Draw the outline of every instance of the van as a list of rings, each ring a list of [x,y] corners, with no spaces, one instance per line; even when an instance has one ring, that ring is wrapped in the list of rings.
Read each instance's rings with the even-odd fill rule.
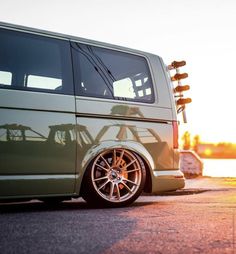
[[[97,205],[115,207],[128,205],[135,201],[142,192],[155,193],[180,189],[184,187],[184,178],[179,168],[177,106],[169,71],[159,56],[127,48],[81,38],[13,25],[0,22],[0,200],[33,199],[59,201],[82,196],[87,202]]]

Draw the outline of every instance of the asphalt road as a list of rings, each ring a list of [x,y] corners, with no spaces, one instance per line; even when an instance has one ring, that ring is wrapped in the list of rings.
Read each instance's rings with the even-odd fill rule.
[[[185,189],[176,193],[168,193],[162,196],[141,196],[132,206],[118,209],[97,209],[91,208],[81,199],[70,201],[54,206],[49,206],[43,203],[35,201],[26,203],[0,204],[0,253],[75,253],[167,253],[217,253],[221,254],[225,253],[236,254],[236,179],[223,180],[205,179],[189,180]]]

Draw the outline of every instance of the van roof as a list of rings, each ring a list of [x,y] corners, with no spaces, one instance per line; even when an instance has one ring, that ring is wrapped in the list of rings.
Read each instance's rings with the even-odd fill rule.
[[[154,54],[143,51],[138,50],[113,44],[93,40],[79,37],[65,34],[54,32],[49,31],[40,29],[23,26],[9,23],[4,22],[0,22],[0,28],[6,28],[14,30],[18,30],[28,32],[35,33],[43,35],[55,37],[60,39],[64,39],[77,41],[83,43],[95,45],[103,47],[106,47],[124,51],[127,51],[139,54],[146,55],[154,55]]]

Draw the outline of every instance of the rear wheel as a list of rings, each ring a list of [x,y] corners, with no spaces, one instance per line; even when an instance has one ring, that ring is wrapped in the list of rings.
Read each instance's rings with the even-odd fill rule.
[[[98,155],[92,162],[85,173],[85,174],[82,186],[82,195],[85,200],[90,204],[103,206],[116,207],[128,205],[138,198],[143,189],[146,177],[146,173],[143,161],[135,154],[125,149],[110,149]]]

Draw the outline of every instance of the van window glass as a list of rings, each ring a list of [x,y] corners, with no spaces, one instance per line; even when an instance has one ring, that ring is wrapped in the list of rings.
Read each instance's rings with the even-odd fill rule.
[[[133,99],[135,99],[136,96],[133,88],[133,84],[131,79],[130,78],[127,78],[123,79],[116,81],[113,82],[113,92],[115,97],[123,97]]]
[[[143,57],[127,53],[78,43],[72,43],[73,61],[74,61],[75,71],[76,93],[81,96],[87,96],[105,98],[109,99],[124,100],[151,103],[154,101],[153,86],[149,68],[146,59]]]
[[[2,29],[0,29],[0,88],[27,90],[44,92],[57,93],[73,94],[73,86],[71,65],[70,56],[70,49],[69,42],[52,38],[20,32],[13,31]]]
[[[28,78],[27,83],[27,87],[38,88],[46,89],[50,89],[54,90],[62,86],[62,81],[61,79],[46,77],[39,76],[33,75],[29,75]]]
[[[0,84],[5,85],[11,85],[12,79],[12,73],[10,72],[4,71],[0,71]]]

